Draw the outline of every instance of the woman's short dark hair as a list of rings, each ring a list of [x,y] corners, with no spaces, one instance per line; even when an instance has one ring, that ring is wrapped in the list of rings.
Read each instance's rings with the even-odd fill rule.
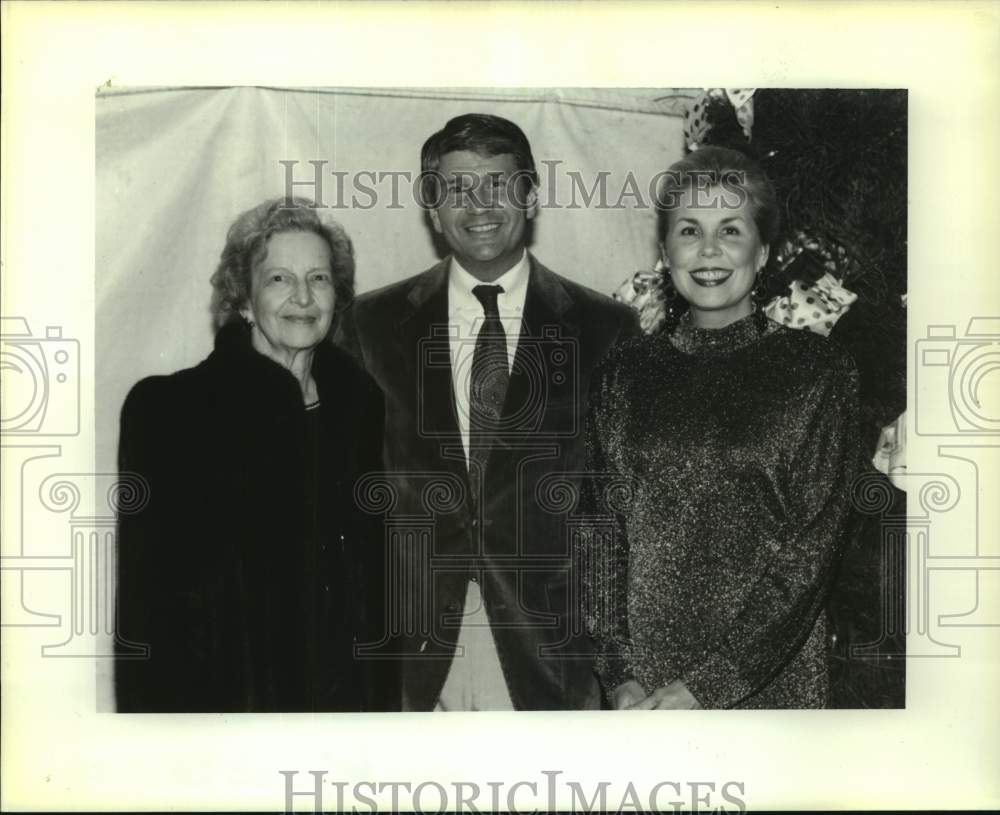
[[[213,287],[212,312],[217,325],[221,326],[237,318],[240,311],[249,304],[253,269],[266,258],[268,241],[275,233],[304,232],[316,234],[326,242],[330,250],[336,308],[338,312],[350,303],[354,295],[355,260],[352,242],[342,227],[334,221],[320,218],[314,202],[304,198],[282,196],[262,203],[242,213],[229,228],[218,266],[210,279]]]
[[[529,142],[523,131],[514,122],[495,115],[472,113],[453,118],[441,129],[426,140],[421,151],[421,176],[420,193],[423,206],[434,208],[440,203],[439,170],[442,157],[448,153],[458,151],[467,151],[489,157],[506,154],[514,156],[519,179],[524,178],[530,181],[532,188],[538,185],[537,171]]]
[[[657,197],[659,235],[661,242],[665,239],[669,226],[669,214],[676,206],[680,194],[693,188],[703,189],[721,184],[727,189],[735,189],[745,194],[762,243],[769,246],[779,237],[780,217],[776,193],[770,181],[758,163],[739,151],[715,146],[704,146],[671,165],[664,175]]]

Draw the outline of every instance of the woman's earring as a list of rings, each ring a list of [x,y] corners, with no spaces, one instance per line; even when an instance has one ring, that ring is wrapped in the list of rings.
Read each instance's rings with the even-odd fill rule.
[[[664,297],[668,304],[672,304],[677,298],[679,294],[673,283],[669,267],[664,269],[664,278],[663,287]]]
[[[662,290],[664,308],[667,318],[671,324],[676,323],[680,316],[681,309],[681,298],[679,293],[673,283],[669,267],[665,267],[664,272]]]

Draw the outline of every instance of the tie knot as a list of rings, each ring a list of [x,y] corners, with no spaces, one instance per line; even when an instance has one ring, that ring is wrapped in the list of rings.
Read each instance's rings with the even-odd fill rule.
[[[481,303],[487,316],[494,315],[499,315],[498,304],[498,295],[504,291],[502,286],[496,285],[484,285],[476,285],[471,291]]]

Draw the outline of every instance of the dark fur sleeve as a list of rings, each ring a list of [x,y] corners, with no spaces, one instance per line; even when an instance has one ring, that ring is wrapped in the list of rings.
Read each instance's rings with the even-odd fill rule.
[[[156,513],[163,503],[164,430],[158,416],[163,397],[160,380],[147,379],[135,386],[128,396],[122,411],[118,462],[120,474],[133,474],[143,481],[148,500],[134,512],[119,515],[117,537],[117,616],[115,678],[116,701],[119,712],[141,712],[155,705],[164,688],[158,687],[158,677],[151,664],[158,615],[164,612],[156,588],[164,577],[160,570],[167,524]],[[149,652],[144,656],[135,655],[136,644]]]

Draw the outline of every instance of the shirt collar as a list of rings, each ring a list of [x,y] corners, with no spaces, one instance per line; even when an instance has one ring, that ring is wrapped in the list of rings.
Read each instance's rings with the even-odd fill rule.
[[[523,306],[530,270],[530,265],[526,248],[519,261],[510,269],[489,285],[500,285],[504,291],[498,296],[498,304],[501,311],[509,311],[520,310]],[[449,309],[474,310],[478,313],[482,312],[482,304],[473,293],[473,288],[484,283],[462,267],[456,258],[452,255],[449,272]]]

